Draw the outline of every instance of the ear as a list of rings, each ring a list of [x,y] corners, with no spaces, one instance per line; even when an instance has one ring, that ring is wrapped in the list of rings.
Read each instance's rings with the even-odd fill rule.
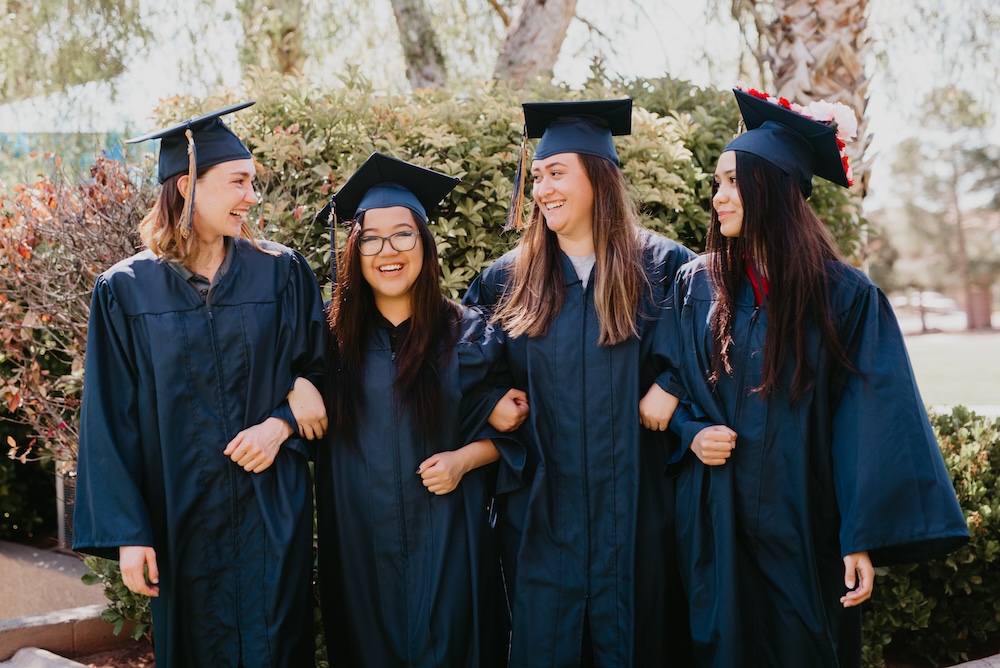
[[[189,188],[190,182],[190,176],[187,174],[182,174],[178,179],[176,183],[178,191],[182,198],[186,200],[188,199]]]

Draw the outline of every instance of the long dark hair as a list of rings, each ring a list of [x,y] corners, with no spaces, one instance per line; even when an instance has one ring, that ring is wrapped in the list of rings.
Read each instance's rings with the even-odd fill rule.
[[[724,374],[732,374],[729,353],[733,342],[732,333],[735,298],[747,278],[747,264],[769,279],[770,289],[767,304],[768,323],[763,354],[763,372],[760,386],[756,390],[769,395],[777,386],[783,363],[790,350],[795,363],[790,400],[795,401],[810,388],[817,375],[807,345],[807,335],[813,323],[818,329],[823,343],[835,362],[856,373],[835,331],[829,300],[828,261],[840,259],[840,255],[826,227],[808,204],[795,181],[772,163],[749,153],[736,152],[736,181],[743,207],[742,227],[738,237],[728,238],[721,234],[719,220],[713,207],[707,241],[708,263],[716,294],[716,306],[711,325],[714,343],[712,378],[715,382]]]
[[[604,158],[583,154],[578,155],[594,191],[593,234],[595,258],[594,299],[600,326],[599,345],[615,345],[637,335],[636,316],[643,290],[649,285],[644,271],[638,209],[630,194],[628,184],[619,167]],[[543,337],[561,309],[563,291],[552,286],[562,286],[564,281],[557,237],[546,225],[541,208],[535,205],[519,244],[520,252],[515,261],[510,286],[502,297],[493,317],[513,336]]]
[[[423,258],[422,268],[411,290],[412,314],[407,333],[396,354],[397,371],[394,383],[394,394],[400,408],[408,409],[417,428],[429,437],[437,430],[442,414],[442,371],[457,340],[459,314],[456,306],[444,297],[440,288],[440,270],[435,241],[425,221],[412,214],[420,235]],[[358,244],[365,217],[363,211],[352,225],[344,251],[340,254],[334,293],[328,311],[329,336],[326,359],[328,412],[341,436],[349,443],[356,443],[358,417],[363,406],[364,361],[370,340],[378,324],[379,315],[371,287],[363,277]]]

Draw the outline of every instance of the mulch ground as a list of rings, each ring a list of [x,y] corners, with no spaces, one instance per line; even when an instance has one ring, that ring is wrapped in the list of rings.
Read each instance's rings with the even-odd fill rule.
[[[81,657],[74,657],[73,660],[91,668],[155,668],[155,662],[152,648],[146,640],[142,639],[132,646],[110,651],[106,651]]]

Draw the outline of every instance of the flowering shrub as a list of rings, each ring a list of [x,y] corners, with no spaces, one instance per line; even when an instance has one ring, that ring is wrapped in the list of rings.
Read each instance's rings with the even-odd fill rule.
[[[32,459],[75,461],[85,342],[91,293],[96,276],[113,263],[137,251],[136,225],[152,201],[150,187],[132,183],[122,164],[100,157],[91,167],[91,179],[77,184],[66,183],[58,176],[14,187],[12,194],[0,200],[0,382],[0,399],[10,418],[27,426],[27,437],[8,440],[10,456],[25,461]]]

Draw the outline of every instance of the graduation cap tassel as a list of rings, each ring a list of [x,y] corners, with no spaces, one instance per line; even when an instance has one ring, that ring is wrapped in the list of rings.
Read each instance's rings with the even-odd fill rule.
[[[189,126],[184,133],[187,139],[187,150],[189,158],[189,168],[188,172],[189,180],[189,190],[187,206],[182,214],[180,222],[180,231],[183,239],[187,239],[190,235],[193,216],[194,202],[196,186],[197,170],[197,154],[192,131]]]
[[[514,178],[514,187],[509,204],[505,230],[513,229],[519,231],[523,228],[523,194],[525,182],[525,166],[527,162],[527,125],[522,131],[520,151]]]

